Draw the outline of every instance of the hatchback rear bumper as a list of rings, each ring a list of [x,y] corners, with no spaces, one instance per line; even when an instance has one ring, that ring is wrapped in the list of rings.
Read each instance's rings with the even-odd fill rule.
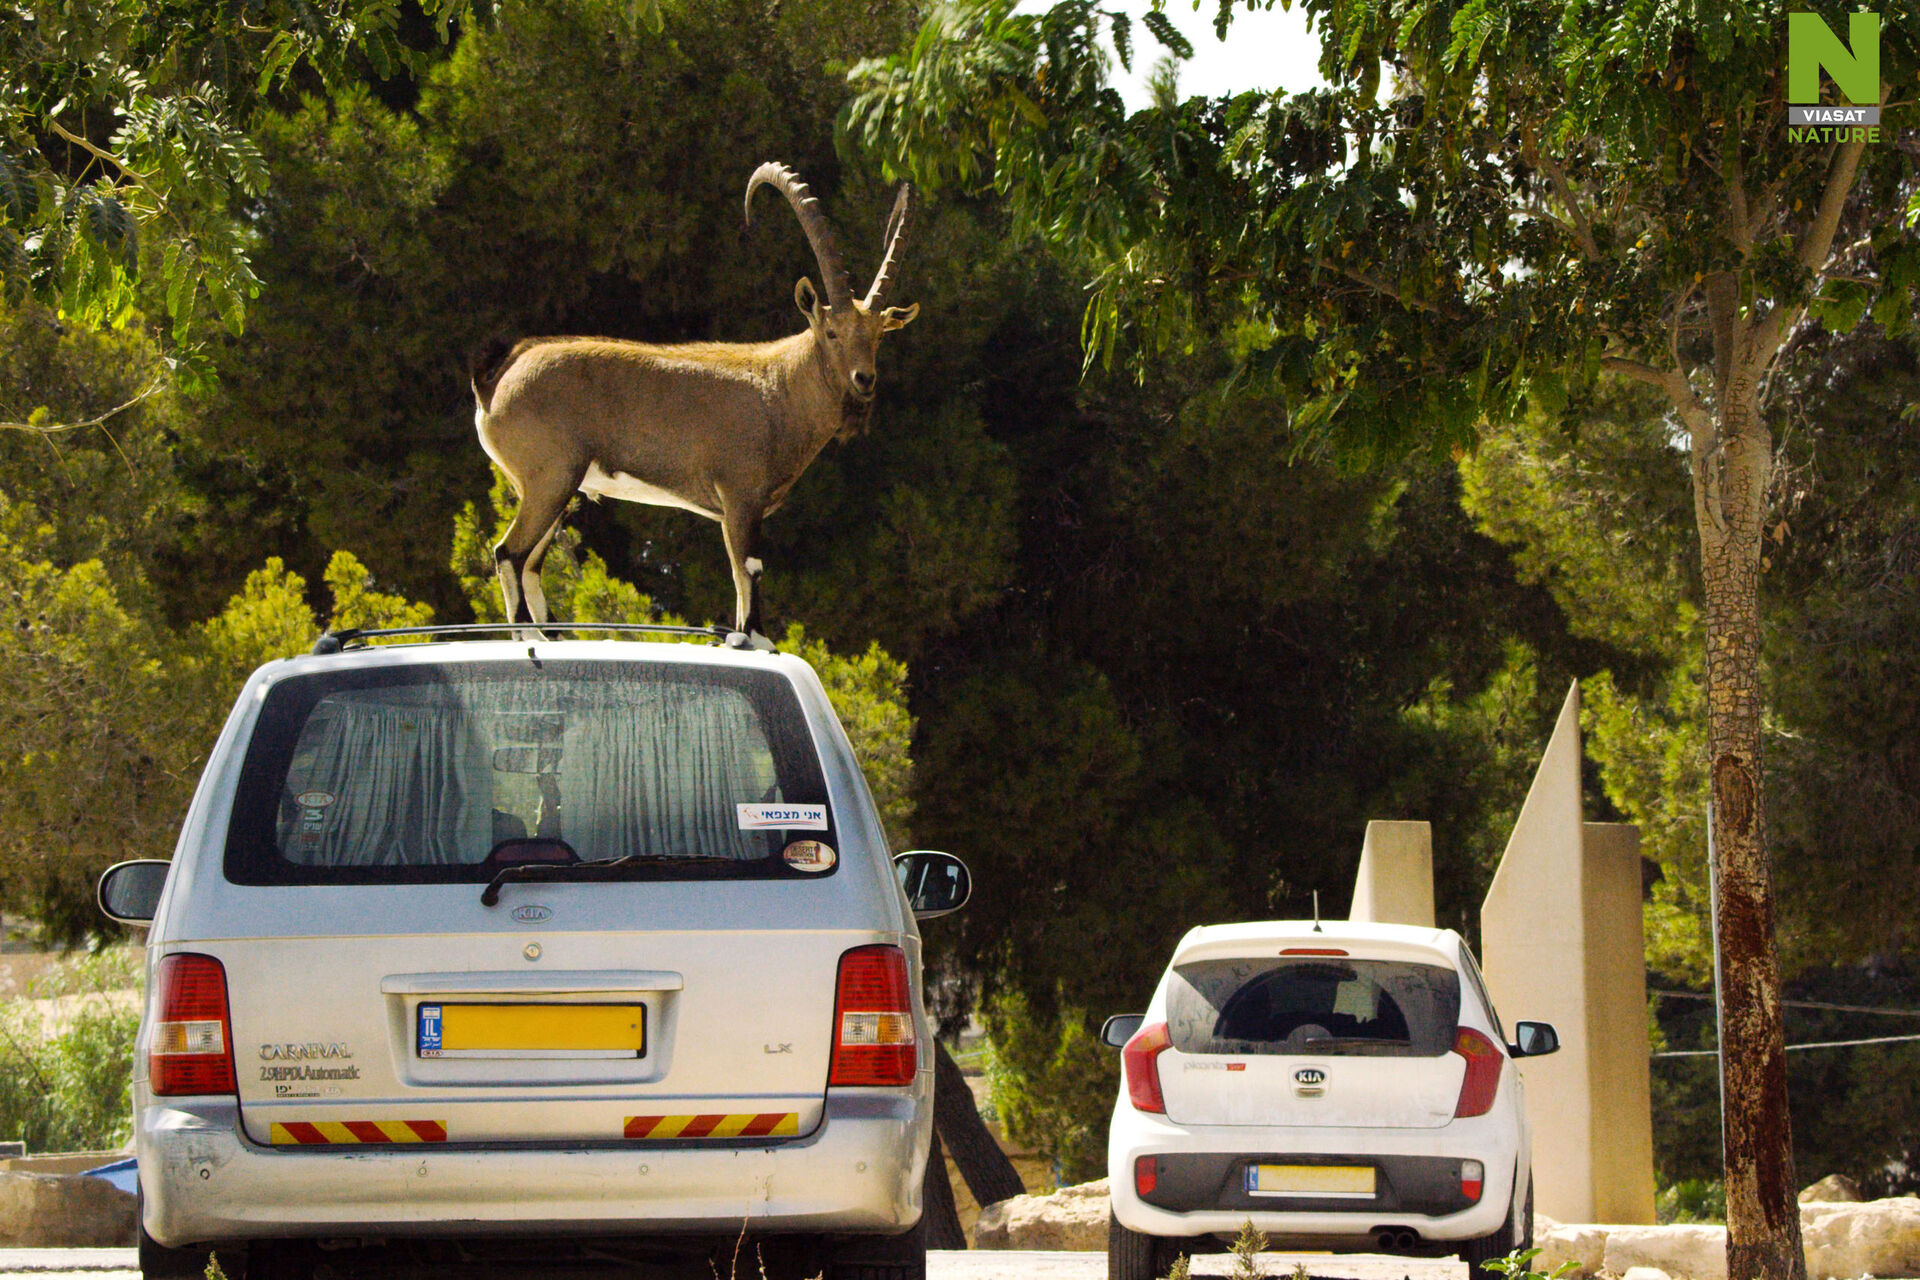
[[[1457,1242],[1491,1234],[1505,1223],[1513,1203],[1519,1136],[1510,1120],[1496,1113],[1428,1129],[1288,1128],[1177,1125],[1125,1109],[1116,1112],[1109,1140],[1109,1173],[1114,1216],[1130,1230],[1163,1237],[1235,1235],[1248,1220],[1280,1245],[1321,1248],[1364,1247],[1381,1228],[1413,1230],[1424,1243]],[[1379,1196],[1336,1200],[1248,1195],[1242,1175],[1248,1163],[1369,1165],[1379,1171]],[[1483,1162],[1483,1187],[1478,1201],[1470,1201],[1458,1191],[1458,1162],[1469,1159]],[[1135,1161],[1144,1156],[1154,1156],[1164,1179],[1145,1199],[1135,1190]]]
[[[159,1243],[176,1247],[256,1238],[580,1234],[628,1235],[801,1232],[899,1233],[917,1223],[931,1127],[930,1109],[912,1093],[875,1090],[831,1093],[822,1122],[810,1136],[773,1143],[582,1145],[570,1148],[501,1145],[268,1148],[247,1140],[232,1100],[157,1100],[141,1110],[136,1137],[146,1230]]]

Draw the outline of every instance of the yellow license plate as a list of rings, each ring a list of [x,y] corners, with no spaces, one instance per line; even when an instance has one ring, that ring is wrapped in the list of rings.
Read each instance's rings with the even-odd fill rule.
[[[1259,1164],[1248,1169],[1248,1191],[1256,1195],[1311,1197],[1341,1197],[1370,1198],[1376,1196],[1376,1170],[1372,1167],[1350,1166],[1315,1166]]]
[[[556,1058],[626,1058],[643,1056],[645,1049],[645,1006],[641,1004],[460,1004],[424,1002],[418,1007],[416,1043],[419,1057]]]

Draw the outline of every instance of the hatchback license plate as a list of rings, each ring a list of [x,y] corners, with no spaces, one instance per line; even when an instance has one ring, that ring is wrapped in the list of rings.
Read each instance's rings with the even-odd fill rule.
[[[1318,1198],[1373,1198],[1376,1194],[1376,1170],[1369,1166],[1347,1166],[1257,1164],[1248,1166],[1246,1173],[1247,1191],[1254,1195]]]
[[[421,1003],[416,1015],[416,1046],[418,1057],[609,1059],[642,1057],[645,1051],[645,1006],[641,1004],[605,1004]]]

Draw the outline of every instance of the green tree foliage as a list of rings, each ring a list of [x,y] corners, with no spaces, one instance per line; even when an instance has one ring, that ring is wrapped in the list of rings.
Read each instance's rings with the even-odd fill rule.
[[[269,171],[249,126],[261,103],[300,74],[336,83],[368,65],[382,77],[424,66],[425,58],[402,39],[400,6],[381,0],[314,6],[294,0],[253,0],[241,5],[158,3],[154,0],[10,0],[0,11],[0,281],[10,302],[29,294],[89,328],[114,328],[134,318],[138,305],[164,319],[176,349],[192,344],[198,313],[239,334],[259,282],[250,263],[255,243],[247,206],[267,191]],[[421,10],[434,21],[442,42],[475,11],[471,0],[424,0]]]
[[[1007,1134],[1015,1141],[1049,1154],[1057,1162],[1060,1185],[1072,1185],[1106,1176],[1106,1122],[1115,1097],[1114,1052],[1096,1039],[1084,1010],[1065,1005],[1050,1017],[1037,1014],[1023,994],[1010,990],[988,1003],[983,1015],[992,1050],[986,1069],[994,1108]]]

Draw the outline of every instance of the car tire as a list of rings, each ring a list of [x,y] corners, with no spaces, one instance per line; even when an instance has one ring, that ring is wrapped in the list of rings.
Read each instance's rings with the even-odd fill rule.
[[[137,1253],[139,1269],[143,1280],[184,1280],[189,1277],[198,1280],[204,1276],[211,1251],[204,1249],[177,1249],[161,1245],[148,1235],[143,1224],[138,1227]]]
[[[313,1280],[318,1262],[317,1251],[310,1242],[291,1240],[255,1241],[246,1251],[244,1268],[237,1268],[223,1262],[223,1271],[229,1280],[237,1280],[243,1275],[249,1280]]]
[[[1508,1218],[1502,1227],[1489,1235],[1466,1242],[1460,1252],[1461,1260],[1469,1265],[1472,1280],[1502,1280],[1501,1273],[1486,1266],[1488,1262],[1504,1258],[1515,1251],[1531,1247],[1534,1217],[1532,1181],[1529,1170],[1528,1185],[1523,1203],[1510,1206]]]
[[[908,1232],[888,1237],[869,1237],[841,1243],[831,1251],[830,1262],[825,1269],[825,1280],[926,1280],[926,1221],[924,1217]]]
[[[1162,1280],[1170,1271],[1180,1251],[1179,1242],[1134,1231],[1124,1226],[1110,1211],[1108,1245],[1108,1280]]]
[[[183,1280],[188,1277],[199,1280],[204,1276],[211,1251],[203,1248],[176,1249],[161,1245],[146,1232],[144,1225],[144,1194],[136,1189],[136,1244],[139,1269],[143,1280]]]

